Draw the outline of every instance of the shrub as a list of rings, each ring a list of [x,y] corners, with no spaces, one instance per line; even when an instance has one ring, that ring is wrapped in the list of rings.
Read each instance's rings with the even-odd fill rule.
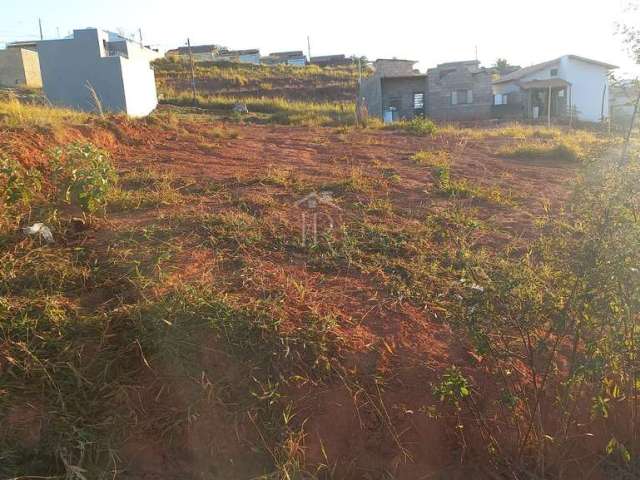
[[[552,159],[572,162],[576,162],[585,158],[585,154],[582,148],[576,143],[565,141],[561,141],[556,143],[546,143],[526,142],[520,143],[514,146],[505,146],[498,151],[498,155],[510,158],[531,159]]]
[[[110,161],[108,153],[89,143],[84,144],[73,144],[62,150],[58,149],[53,152],[52,165],[52,175],[66,202],[79,206],[84,212],[93,213],[105,206],[110,189],[114,186],[117,180],[117,174]]]
[[[387,125],[387,128],[394,130],[403,130],[413,134],[421,136],[433,135],[438,131],[435,123],[430,120],[419,117],[417,117],[410,120],[404,120]]]
[[[437,385],[433,387],[433,392],[434,396],[438,397],[441,402],[449,402],[457,406],[461,400],[471,395],[471,388],[468,381],[456,366],[448,368],[442,376],[441,382]]]
[[[40,191],[42,179],[40,172],[34,169],[28,169],[18,162],[7,158],[0,157],[0,202],[9,206],[24,202],[28,203],[33,194]]]
[[[468,259],[465,269],[469,271],[483,271],[482,289],[471,291],[459,301],[463,304],[456,322],[465,328],[476,351],[482,357],[500,390],[499,401],[509,409],[516,409],[508,421],[511,431],[517,432],[517,457],[504,460],[514,464],[524,461],[522,456],[543,457],[544,462],[537,462],[538,474],[550,470],[553,462],[565,462],[567,458],[559,457],[555,453],[569,451],[576,442],[587,442],[583,420],[590,418],[596,426],[597,444],[612,462],[628,462],[637,451],[638,418],[633,412],[637,411],[638,393],[638,363],[640,292],[638,269],[640,262],[640,221],[637,214],[638,184],[640,180],[640,167],[635,163],[619,169],[605,162],[589,164],[585,176],[579,181],[570,215],[551,224],[548,232],[532,246],[529,254],[517,259],[497,258],[478,263]],[[490,436],[498,433],[494,430],[486,433]]]

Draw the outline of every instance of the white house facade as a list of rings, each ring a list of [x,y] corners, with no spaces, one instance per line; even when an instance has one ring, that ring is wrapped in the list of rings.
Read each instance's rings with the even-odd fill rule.
[[[131,116],[146,116],[157,107],[157,96],[154,72],[149,63],[154,55],[149,49],[136,42],[131,41],[112,33],[96,29],[75,30],[72,37],[63,39],[39,41],[38,47],[44,92],[48,99],[55,105],[87,111],[96,111],[99,104],[104,111],[127,114]]]
[[[565,55],[557,59],[520,69],[493,82],[495,112],[502,110],[513,114],[521,113],[526,118],[534,119],[543,118],[571,117],[578,121],[597,122],[609,117],[609,73],[617,66],[575,55]]]

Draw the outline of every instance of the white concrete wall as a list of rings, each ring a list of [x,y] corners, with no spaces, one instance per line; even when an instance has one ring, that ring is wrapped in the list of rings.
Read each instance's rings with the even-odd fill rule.
[[[154,72],[150,67],[148,62],[132,61],[126,59],[122,59],[122,73],[125,95],[126,110],[128,115],[137,117],[147,115],[157,107],[157,93]]]
[[[585,62],[567,57],[562,57],[561,62],[561,74],[563,78],[572,84],[571,91],[571,100],[577,111],[577,116],[579,120],[594,122],[600,122],[603,111],[605,118],[609,116],[609,92],[608,69],[605,67],[590,63]],[[605,91],[604,102],[604,110],[602,109],[603,105],[603,91]]]
[[[147,59],[134,55],[131,59],[118,56],[106,56],[103,41],[109,38],[107,33],[96,29],[76,30],[72,39],[50,40],[38,42],[38,49],[45,95],[53,104],[88,111],[95,111],[96,107],[90,92],[89,85],[94,89],[104,110],[111,112],[121,112],[136,116],[148,115],[157,105],[157,101],[154,75]]]

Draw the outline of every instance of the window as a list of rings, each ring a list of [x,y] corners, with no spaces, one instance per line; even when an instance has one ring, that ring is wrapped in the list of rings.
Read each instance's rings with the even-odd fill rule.
[[[494,97],[494,105],[506,105],[508,104],[508,100],[509,94],[496,94]]]
[[[558,75],[558,69],[556,68],[552,69],[551,68],[550,75],[552,77],[557,77]]]
[[[413,94],[413,106],[414,110],[424,110],[424,98],[425,96],[423,92],[417,92]]]
[[[390,110],[399,110],[402,102],[401,101],[401,96],[397,96],[393,95],[395,96],[389,96],[387,101],[387,105]]]
[[[468,104],[473,103],[473,94],[472,90],[459,89],[452,92],[451,97],[451,104],[453,105],[464,104]]]

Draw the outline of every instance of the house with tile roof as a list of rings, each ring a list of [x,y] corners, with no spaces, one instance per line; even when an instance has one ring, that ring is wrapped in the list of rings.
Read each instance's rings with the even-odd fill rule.
[[[495,117],[506,118],[545,119],[549,122],[553,119],[565,119],[589,122],[599,122],[609,117],[609,74],[617,66],[575,55],[566,55],[555,59],[520,69],[493,81],[494,106],[493,113]]]

